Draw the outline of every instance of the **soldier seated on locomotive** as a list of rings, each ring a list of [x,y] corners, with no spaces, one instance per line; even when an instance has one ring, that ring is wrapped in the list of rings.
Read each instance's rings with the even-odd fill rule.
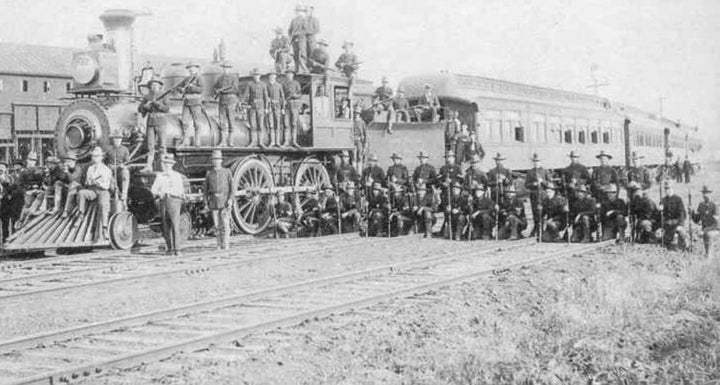
[[[714,240],[716,239],[720,230],[718,223],[718,214],[716,204],[711,201],[710,195],[712,192],[707,186],[703,186],[702,190],[703,200],[699,204],[697,210],[691,210],[691,216],[693,221],[702,225],[702,231],[705,257],[710,257],[710,253],[712,249]]]
[[[472,205],[472,211],[470,215],[470,220],[472,231],[472,239],[490,240],[495,226],[496,211],[499,209],[494,200],[487,195],[487,189],[484,184],[474,183],[470,188],[473,194]]]
[[[412,206],[411,210],[413,219],[418,232],[423,232],[425,239],[432,235],[432,229],[437,220],[435,213],[439,204],[439,198],[436,194],[428,193],[427,186],[422,180],[417,183],[415,188],[416,194],[411,199]]]
[[[108,221],[110,213],[110,190],[113,184],[113,180],[112,171],[103,162],[104,153],[101,147],[95,147],[91,152],[91,163],[86,172],[85,179],[83,186],[77,193],[78,199],[78,210],[81,218],[87,210],[88,203],[93,201],[97,203],[96,219],[95,223],[101,225],[96,227],[96,240],[101,241],[108,238]]]
[[[24,204],[22,210],[15,226],[16,228],[20,228],[27,220],[31,216],[39,215],[39,210],[43,210],[44,196],[43,184],[44,178],[44,170],[37,166],[37,155],[33,150],[27,155],[24,169],[19,173],[18,180],[18,184],[24,194]]]
[[[527,228],[527,221],[524,209],[525,205],[524,201],[516,196],[516,190],[513,184],[504,189],[504,197],[500,203],[500,213],[499,239],[504,239],[515,240],[523,238],[522,232]]]
[[[386,111],[387,113],[386,117],[387,121],[386,131],[388,134],[392,134],[392,125],[395,118],[393,103],[394,96],[393,89],[389,86],[387,77],[383,76],[381,80],[381,86],[376,89],[373,98],[372,105],[376,115],[381,114]]]
[[[557,186],[550,181],[545,188],[545,197],[542,202],[542,214],[545,227],[542,233],[543,235],[542,242],[556,242],[561,241],[560,234],[566,229],[567,223],[567,215],[569,211],[568,201],[563,197],[557,194]]]
[[[385,236],[386,226],[385,227],[389,212],[389,197],[383,190],[382,184],[379,182],[373,182],[371,193],[368,199],[368,221],[367,236]]]
[[[348,181],[342,189],[340,197],[341,231],[343,233],[356,232],[360,227],[361,216],[360,209],[360,198],[358,195],[353,181]]]
[[[120,193],[118,197],[123,203],[127,202],[128,191],[130,182],[130,176],[127,164],[130,160],[130,155],[128,149],[122,145],[123,135],[118,129],[111,134],[112,145],[107,150],[105,154],[105,163],[110,169]]]
[[[679,195],[674,194],[671,182],[665,180],[664,187],[664,191],[665,195],[660,203],[660,211],[662,212],[663,232],[662,244],[670,250],[674,250],[678,249],[682,250],[686,249],[686,235],[685,227],[686,213],[684,203]],[[675,237],[677,234],[677,243],[675,243]]]
[[[398,87],[396,95],[392,101],[392,107],[395,113],[395,122],[410,122],[411,118],[415,116],[415,110],[410,106],[408,101],[405,97],[404,90],[400,87]]]
[[[52,192],[54,201],[53,208],[49,211],[51,215],[56,213],[62,211],[62,217],[67,217],[73,207],[76,196],[83,179],[83,168],[76,163],[77,158],[74,152],[68,152],[52,177],[52,183],[49,187],[48,191]],[[63,197],[65,197],[64,201],[63,205]]]
[[[390,183],[390,212],[389,216],[391,236],[407,235],[412,231],[413,217],[410,205],[411,193],[406,190],[404,186],[398,183]]]
[[[570,218],[572,222],[572,235],[571,242],[578,242],[587,243],[592,241],[592,236],[597,229],[596,212],[597,214],[597,202],[589,193],[587,187],[583,184],[579,184],[575,189],[576,198],[569,202]]]
[[[627,189],[631,198],[630,203],[630,217],[631,224],[634,224],[635,242],[643,244],[646,243],[655,243],[657,240],[655,235],[655,231],[659,224],[657,220],[659,216],[658,210],[656,204],[645,194],[642,191],[641,185],[634,181],[628,184]]]
[[[327,50],[328,44],[323,38],[317,41],[317,46],[310,52],[308,60],[308,66],[311,74],[323,75],[323,88],[322,96],[329,96],[327,92],[327,87],[330,68],[329,60],[330,60]]]
[[[429,84],[424,84],[424,93],[420,98],[417,105],[420,115],[420,120],[424,122],[438,122],[440,119],[440,114],[441,106],[438,97],[434,94],[432,86]]]
[[[463,194],[462,184],[458,181],[454,181],[452,185],[450,196],[443,197],[442,202],[445,207],[445,220],[444,229],[449,239],[457,240],[461,240],[464,234],[467,229],[468,219],[471,213],[470,198]]]

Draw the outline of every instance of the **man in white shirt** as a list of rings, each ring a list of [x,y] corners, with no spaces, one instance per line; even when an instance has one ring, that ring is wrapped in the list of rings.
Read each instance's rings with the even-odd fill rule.
[[[103,162],[104,155],[103,150],[99,147],[95,147],[91,152],[91,164],[87,170],[83,187],[78,193],[78,210],[81,216],[86,212],[87,202],[96,201],[98,206],[96,214],[96,241],[100,242],[107,238],[107,234],[108,220],[110,212],[110,188],[113,182],[112,171]]]
[[[166,242],[166,254],[178,256],[180,255],[178,248],[181,242],[183,241],[180,228],[180,223],[181,217],[180,213],[182,204],[185,199],[185,190],[184,186],[183,175],[173,170],[172,167],[175,162],[173,154],[164,154],[162,161],[162,171],[156,175],[156,178],[151,188],[151,192],[157,201],[158,209],[162,223],[163,229],[163,236]]]

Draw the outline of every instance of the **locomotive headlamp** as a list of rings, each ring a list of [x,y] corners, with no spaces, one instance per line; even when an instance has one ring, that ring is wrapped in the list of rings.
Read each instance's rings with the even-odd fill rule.
[[[97,75],[99,67],[95,59],[93,59],[90,55],[84,54],[79,54],[74,58],[73,65],[73,73],[72,71],[73,80],[79,84],[86,85],[92,82]]]

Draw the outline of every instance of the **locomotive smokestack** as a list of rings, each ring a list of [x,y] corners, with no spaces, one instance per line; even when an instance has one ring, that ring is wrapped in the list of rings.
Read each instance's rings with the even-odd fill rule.
[[[132,26],[138,14],[130,10],[114,9],[112,10],[107,10],[99,16],[107,32],[107,41],[116,54],[118,61],[118,84],[120,88],[129,92],[133,91],[133,85],[132,83],[134,70],[133,65],[134,60],[133,49],[133,30]]]

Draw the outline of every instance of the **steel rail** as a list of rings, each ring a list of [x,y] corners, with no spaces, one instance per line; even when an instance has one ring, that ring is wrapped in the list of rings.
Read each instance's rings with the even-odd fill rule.
[[[370,305],[390,299],[428,291],[429,290],[476,279],[499,269],[492,267],[485,267],[469,273],[460,266],[459,273],[446,278],[440,278],[427,282],[390,290],[379,294],[375,294],[337,304],[324,305],[306,310],[302,310],[270,320],[257,322],[230,329],[207,333],[142,351],[122,354],[111,358],[58,370],[50,373],[40,374],[16,380],[10,384],[54,384],[58,382],[64,382],[101,373],[108,368],[122,365],[126,367],[167,356],[179,351],[202,349],[214,343],[221,342],[240,335],[246,335],[254,332],[297,323],[303,320]],[[314,287],[323,287],[330,283],[344,283],[348,281],[357,281],[384,272],[393,277],[401,277],[400,268],[426,265],[430,262],[438,262],[443,259],[457,259],[457,255],[446,255],[400,264],[396,264],[307,282],[303,288]],[[520,266],[533,265],[589,251],[612,244],[612,240],[593,244],[577,244],[559,252],[541,256],[528,258],[524,257],[517,261],[502,264],[502,272]],[[268,297],[268,293],[263,294],[257,293],[260,298]],[[296,284],[294,290],[299,289],[301,284]],[[532,247],[535,243],[523,243]],[[462,254],[471,254],[470,250]],[[244,302],[248,303],[247,297]]]

